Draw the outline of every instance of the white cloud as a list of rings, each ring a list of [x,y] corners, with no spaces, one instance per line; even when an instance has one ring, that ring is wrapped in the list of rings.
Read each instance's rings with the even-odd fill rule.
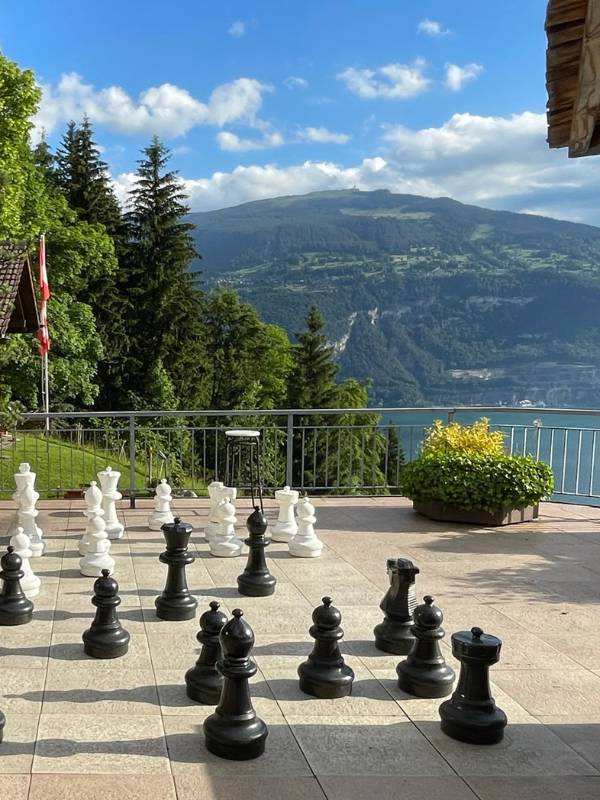
[[[597,224],[600,220],[600,199],[596,190],[600,179],[600,161],[593,159],[568,160],[564,151],[549,150],[545,141],[545,117],[543,113],[524,112],[504,117],[487,117],[469,114],[455,114],[440,126],[424,129],[411,129],[400,126],[390,127],[385,131],[380,153],[355,165],[343,165],[333,162],[311,161],[289,166],[281,166],[271,163],[237,167],[229,172],[216,172],[207,177],[189,178],[182,181],[194,210],[205,210],[234,205],[249,200],[321,190],[357,187],[364,190],[387,188],[392,191],[437,197],[448,196],[464,202]],[[118,195],[123,198],[136,176],[125,172],[114,179]]]
[[[352,138],[347,134],[330,131],[324,127],[308,127],[301,129],[298,133],[299,140],[304,141],[323,143],[345,144]]]
[[[417,31],[420,33],[424,33],[433,37],[438,37],[448,35],[451,31],[444,27],[439,21],[435,21],[427,18],[422,19],[417,26]]]
[[[445,65],[446,73],[446,83],[447,87],[454,91],[459,91],[467,83],[477,78],[484,68],[480,65],[475,63],[471,63],[461,66],[449,63]]]
[[[301,77],[291,75],[284,79],[283,84],[289,89],[303,89],[307,88],[309,84],[307,80]]]
[[[235,20],[231,25],[228,30],[229,35],[235,38],[240,38],[244,36],[246,32],[246,23],[242,20]]]
[[[426,90],[430,84],[430,80],[424,76],[425,61],[417,58],[411,65],[392,63],[376,69],[359,69],[351,67],[338,74],[338,79],[342,80],[350,91],[364,99],[382,98],[387,99],[403,99],[415,96]]]
[[[86,113],[94,123],[125,134],[156,134],[166,137],[182,136],[197,125],[211,125],[220,127],[233,122],[255,123],[266,92],[273,91],[271,87],[252,78],[243,77],[215,88],[206,103],[196,99],[186,90],[169,83],[146,89],[135,100],[117,85],[98,90],[92,84],[88,84],[76,73],[62,74],[57,86],[43,85],[43,95],[39,110],[34,119],[34,139],[43,128],[49,133],[60,123],[73,119],[80,120]]]
[[[243,138],[229,131],[221,131],[216,135],[217,144],[221,150],[233,152],[241,152],[253,150],[267,149],[280,146],[284,144],[284,138],[279,132],[275,131],[269,132],[265,131],[261,139],[251,138]]]

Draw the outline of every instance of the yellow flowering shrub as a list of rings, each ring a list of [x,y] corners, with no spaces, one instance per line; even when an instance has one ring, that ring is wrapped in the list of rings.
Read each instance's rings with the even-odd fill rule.
[[[441,420],[435,420],[432,426],[426,429],[422,450],[424,455],[433,454],[439,455],[446,454],[452,454],[472,456],[502,456],[504,452],[503,444],[504,434],[500,431],[490,431],[489,426],[489,419],[484,417],[469,425],[462,425],[456,421],[445,425]]]

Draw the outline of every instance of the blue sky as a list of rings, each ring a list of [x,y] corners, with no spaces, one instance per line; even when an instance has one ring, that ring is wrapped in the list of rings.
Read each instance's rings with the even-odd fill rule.
[[[34,0],[26,3],[2,2],[1,47],[6,56],[33,70],[45,93],[34,133],[45,127],[52,145],[59,140],[67,120],[89,113],[121,197],[131,184],[139,151],[156,131],[173,151],[173,164],[185,182],[193,209],[216,208],[262,197],[352,186],[452,197],[468,202],[595,223],[600,217],[596,160],[569,161],[564,151],[550,152],[545,143],[544,28],[545,0],[504,0],[503,4],[473,0],[253,0],[222,2],[147,0],[88,2],[68,0]]]

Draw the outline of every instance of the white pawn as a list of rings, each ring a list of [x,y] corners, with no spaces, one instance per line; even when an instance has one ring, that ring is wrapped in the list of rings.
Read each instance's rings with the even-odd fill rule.
[[[291,489],[286,485],[283,489],[275,492],[275,498],[279,505],[279,512],[277,521],[270,531],[270,536],[273,541],[288,543],[296,534],[298,529],[294,514],[294,508],[298,502],[299,496],[299,492]]]
[[[37,557],[43,554],[45,547],[42,537],[42,530],[36,525],[36,519],[39,513],[35,507],[40,494],[34,489],[35,473],[29,472],[27,475],[27,483],[20,494],[19,499],[18,523],[30,540],[30,545],[32,552],[32,557]]]
[[[41,581],[39,577],[35,575],[31,567],[29,559],[32,557],[31,543],[29,538],[24,532],[23,527],[17,527],[16,534],[11,537],[9,544],[13,547],[16,554],[20,556],[22,563],[21,568],[24,574],[20,581],[21,587],[26,596],[30,599],[36,597],[39,593]]]
[[[88,520],[86,529],[79,542],[78,547],[80,555],[84,556],[95,532],[95,527],[92,521],[98,516],[104,516],[102,505],[103,496],[95,481],[91,481],[90,485],[84,494],[84,499],[86,506],[84,513]]]
[[[30,464],[26,462],[23,462],[19,465],[18,472],[14,474],[14,477],[16,488],[12,495],[12,500],[17,504],[17,509],[9,524],[8,535],[10,537],[16,534],[19,523],[18,516],[20,504],[20,496],[27,484],[29,479],[27,477],[31,471]]]
[[[124,527],[118,520],[115,503],[123,497],[117,488],[121,473],[117,471],[113,471],[111,467],[107,466],[105,470],[98,472],[97,476],[101,486],[102,492],[102,507],[104,511],[104,516],[107,534],[109,539],[118,539],[123,537]]]
[[[235,525],[236,521],[234,505],[230,502],[229,498],[225,498],[217,505],[217,516],[219,520],[219,524],[217,532],[209,544],[211,555],[218,557],[234,557],[240,555],[243,547],[243,542],[235,536]]]
[[[81,574],[88,577],[100,577],[103,570],[109,570],[112,574],[115,564],[114,559],[109,555],[111,544],[105,531],[104,513],[99,502],[97,505],[85,511],[94,512],[89,519],[88,527],[89,535],[86,530],[85,544],[86,550],[79,563]],[[101,496],[94,481],[89,488],[94,487]]]
[[[237,497],[237,489],[232,487],[228,487],[219,481],[213,481],[208,486],[208,490],[211,503],[209,514],[209,521],[205,528],[204,533],[206,540],[210,543],[218,533],[220,522],[217,510],[219,503],[226,499],[235,507],[235,501]]]
[[[171,488],[164,477],[156,487],[154,500],[155,506],[153,511],[148,518],[148,527],[152,530],[161,530],[163,524],[173,523],[174,517],[171,511],[170,504],[172,500]]]
[[[294,538],[290,540],[289,545],[290,555],[298,557],[318,557],[321,555],[323,544],[318,538],[314,529],[314,524],[317,520],[314,514],[315,508],[309,501],[308,497],[302,497],[298,504],[298,531]]]

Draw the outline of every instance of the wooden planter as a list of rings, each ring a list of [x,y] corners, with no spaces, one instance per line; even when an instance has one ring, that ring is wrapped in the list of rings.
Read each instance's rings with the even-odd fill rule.
[[[524,522],[531,522],[539,517],[539,505],[516,509],[507,509],[492,513],[477,510],[467,511],[443,505],[434,501],[420,502],[415,501],[412,506],[416,512],[424,516],[437,521],[461,523],[482,526],[502,526]]]

